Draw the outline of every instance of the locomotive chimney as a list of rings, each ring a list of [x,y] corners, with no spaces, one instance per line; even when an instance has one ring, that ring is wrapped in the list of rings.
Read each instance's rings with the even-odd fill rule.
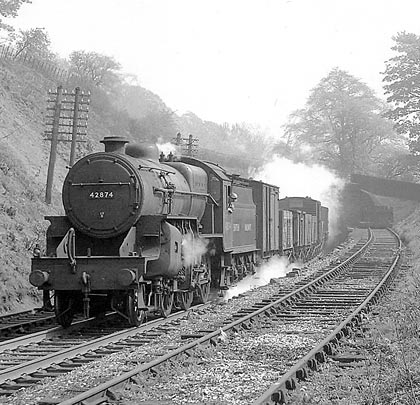
[[[103,137],[105,138],[99,142],[103,143],[105,146],[105,152],[111,152],[123,154],[125,153],[125,144],[129,142],[125,137],[114,136],[111,136],[107,137]]]

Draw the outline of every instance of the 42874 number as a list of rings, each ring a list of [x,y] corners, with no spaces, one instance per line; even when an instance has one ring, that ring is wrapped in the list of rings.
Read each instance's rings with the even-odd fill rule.
[[[98,192],[91,192],[89,195],[89,199],[109,199],[114,198],[114,194],[113,191],[102,191]]]

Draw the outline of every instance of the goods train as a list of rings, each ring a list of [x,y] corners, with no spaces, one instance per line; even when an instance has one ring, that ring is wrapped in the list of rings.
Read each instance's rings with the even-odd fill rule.
[[[82,312],[86,317],[109,308],[128,320],[131,325],[140,325],[149,310],[167,317],[174,307],[186,309],[195,301],[203,303],[208,300],[211,287],[221,292],[246,275],[255,272],[256,264],[275,255],[286,255],[293,259],[304,259],[317,252],[325,241],[328,231],[328,211],[320,202],[307,197],[279,198],[279,190],[276,186],[230,174],[216,164],[190,157],[182,157],[177,160],[159,154],[155,145],[129,143],[122,137],[106,137],[101,141],[105,146],[105,151],[87,155],[71,167],[63,184],[62,199],[66,215],[45,217],[51,223],[47,231],[45,253],[35,248],[30,277],[31,284],[44,291],[45,304],[51,290],[54,296],[54,309],[58,323],[66,327],[71,324],[75,313]]]

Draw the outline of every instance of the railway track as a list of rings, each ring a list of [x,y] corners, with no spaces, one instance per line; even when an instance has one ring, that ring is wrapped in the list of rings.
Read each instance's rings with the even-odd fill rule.
[[[48,329],[56,324],[54,312],[45,311],[39,308],[34,308],[36,309],[21,312],[0,317],[0,342],[17,338],[24,335],[37,332]]]
[[[47,378],[53,378],[71,371],[80,366],[126,347],[143,344],[155,338],[156,332],[149,330],[158,328],[159,324],[171,322],[184,315],[184,311],[170,315],[170,321],[154,319],[144,324],[139,328],[133,327],[127,328],[127,323],[112,312],[100,320],[92,318],[76,322],[69,328],[56,327],[5,341],[0,343],[0,397],[10,395],[23,388],[27,388],[36,384]],[[118,342],[118,349],[116,349],[114,342]]]
[[[351,265],[366,247],[362,242],[346,254],[351,256],[337,266],[332,264],[316,271],[292,287],[267,286],[269,292],[251,299],[245,297],[231,302],[243,301],[237,305],[237,312],[224,312],[224,308],[231,305],[204,308],[179,315],[177,319],[165,319],[155,324],[123,332],[114,333],[105,338],[95,339],[78,347],[74,347],[66,353],[59,349],[56,355],[41,359],[41,363],[34,360],[29,369],[23,373],[16,370],[3,371],[3,395],[9,395],[19,389],[26,388],[39,382],[41,378],[58,376],[57,381],[49,382],[47,390],[41,390],[50,403],[60,403],[61,398],[65,398],[105,380],[111,379],[106,387],[100,386],[96,393],[88,392],[85,399],[76,398],[67,403],[90,403],[89,397],[105,401],[108,395],[113,395],[115,385],[121,385],[122,381],[116,382],[112,380],[113,374],[131,370],[124,378],[130,380],[136,376],[149,374],[148,370],[152,370],[152,376],[167,361],[179,368],[179,357],[183,357],[186,350],[189,365],[194,364],[194,353],[206,347],[212,348],[216,343],[218,351],[226,343],[243,335],[238,331],[252,331],[273,329],[272,323],[281,323],[283,332],[291,336],[290,321],[307,317],[305,313],[305,303],[300,304],[301,315],[291,306],[316,291],[336,273],[340,274]],[[87,369],[92,369],[101,362],[91,363],[105,356],[110,359],[105,369],[101,369],[99,382],[86,380],[82,383],[76,383],[72,388],[62,382],[60,375],[72,371],[72,380],[77,380],[81,375],[82,381]],[[32,394],[30,389],[20,394],[22,401],[9,403],[31,403],[27,400]],[[324,335],[333,326],[333,322],[325,319],[321,322]],[[232,344],[238,347],[249,347],[249,343]],[[274,366],[277,374],[288,370]],[[296,358],[286,360],[285,365],[292,365]],[[172,366],[166,364],[163,368],[168,372]],[[144,390],[149,397],[153,398],[153,393]],[[208,356],[213,349],[206,349]],[[316,318],[315,310],[310,316]],[[310,320],[312,328],[316,321]],[[340,305],[344,306],[345,298]]]
[[[203,385],[209,372],[214,377],[220,369],[212,370],[212,365],[227,362],[235,365],[236,370],[228,379],[234,386],[235,378],[243,380],[247,369],[253,370],[252,376],[262,376],[262,381],[249,380],[248,389],[241,388],[242,394],[234,393],[229,403],[235,403],[234,396],[248,404],[251,398],[257,398],[256,387],[260,390],[283,376],[288,376],[284,383],[278,382],[265,399],[262,393],[256,403],[283,403],[287,390],[291,388],[323,359],[325,355],[333,351],[334,344],[348,327],[347,322],[333,339],[320,348],[316,346],[322,336],[326,340],[329,333],[364,300],[387,268],[390,252],[396,250],[394,237],[376,232],[376,240],[368,253],[360,260],[368,244],[363,241],[353,247],[341,261],[319,269],[296,283],[267,286],[269,292],[255,298],[243,297],[231,303],[238,302],[236,313],[223,310],[232,303],[216,307],[202,308],[138,328],[115,332],[69,348],[57,350],[53,356],[50,352],[38,360],[33,359],[24,371],[15,366],[0,371],[0,401],[9,403],[6,396],[20,389],[35,386],[46,377],[58,377],[40,392],[47,404],[58,403],[72,404],[105,403],[110,398],[125,398],[130,402],[130,395],[135,395],[135,399],[156,400],[168,399],[168,388],[155,383],[157,378],[165,375],[164,381],[176,381],[180,375],[187,375],[185,382],[189,385],[194,383],[194,375],[201,376],[197,384]],[[10,397],[10,403],[30,403],[31,389],[27,389],[19,395]],[[99,367],[100,378],[95,380],[88,378],[82,383],[86,370]],[[69,385],[63,384],[61,375],[71,372],[73,382]],[[299,359],[308,353],[312,353],[305,363],[294,370]],[[187,395],[192,390],[181,386],[175,389],[178,393]],[[174,396],[169,399],[174,403],[181,403],[187,399]],[[107,368],[102,369],[100,358],[108,356]],[[304,344],[296,344],[296,335],[304,336]],[[206,402],[206,398],[192,398],[191,402]],[[215,394],[229,399],[229,393],[223,388],[224,393]],[[370,283],[364,283],[368,274],[372,279]],[[225,365],[225,374],[233,370]],[[349,286],[353,293],[343,287],[343,283]],[[95,390],[89,390],[89,386],[99,385]],[[252,367],[247,363],[246,358],[252,359]],[[374,264],[378,271],[369,270]],[[378,251],[382,259],[379,267]],[[216,386],[212,380],[208,387]],[[149,387],[159,387],[155,391]],[[44,340],[44,347],[49,345]],[[122,375],[115,379],[117,373]],[[79,395],[74,394],[87,390]]]
[[[296,387],[297,382],[304,380],[311,371],[317,370],[319,363],[323,362],[326,356],[334,354],[341,338],[348,335],[352,330],[360,326],[364,316],[390,286],[397,274],[399,264],[401,257],[401,243],[398,237],[385,230],[374,230],[375,240],[367,254],[347,271],[318,290],[312,297],[312,308],[316,308],[316,304],[324,303],[323,307],[326,311],[315,312],[318,322],[324,322],[332,319],[330,310],[336,308],[334,315],[338,315],[331,331],[325,336],[306,354],[301,358],[285,373],[252,403],[256,404],[278,404],[287,403],[288,396]],[[296,305],[296,313],[302,313],[298,305]]]
[[[397,268],[399,249],[395,236],[386,231],[374,230],[375,236],[340,264],[319,275],[294,291],[278,291],[279,298],[274,296],[240,311],[233,316],[233,320],[223,319],[224,325],[213,331],[195,330],[180,335],[185,344],[176,346],[173,340],[171,349],[157,356],[140,358],[139,352],[124,358],[130,363],[131,370],[101,385],[59,403],[67,405],[74,404],[106,403],[110,399],[117,399],[127,403],[131,401],[168,401],[172,403],[233,403],[278,404],[286,402],[288,392],[296,387],[296,383],[318,367],[328,354],[332,354],[341,337],[349,333],[351,327],[361,323],[363,315],[391,282]],[[120,355],[116,354],[113,359],[117,362]]]

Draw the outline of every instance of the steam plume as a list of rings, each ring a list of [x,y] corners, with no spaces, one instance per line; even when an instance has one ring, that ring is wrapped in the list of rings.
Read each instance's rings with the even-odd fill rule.
[[[285,277],[288,272],[292,270],[292,268],[300,268],[301,264],[289,263],[287,258],[283,256],[284,257],[275,256],[270,259],[257,268],[256,273],[251,277],[247,277],[243,279],[235,286],[226,291],[224,298],[226,300],[245,292],[251,289],[268,284],[272,278],[278,278]]]
[[[307,196],[320,201],[323,206],[329,208],[329,229],[330,237],[334,235],[338,229],[339,203],[339,194],[344,185],[344,181],[331,172],[326,167],[316,164],[312,165],[308,165],[301,163],[295,163],[288,159],[275,155],[272,161],[263,166],[263,168],[253,174],[254,178],[279,187],[280,189],[280,198],[296,196],[306,197]]]
[[[170,154],[171,153],[175,156],[179,156],[181,155],[180,146],[178,146],[170,142],[163,142],[160,138],[156,144],[158,148],[160,153],[162,153],[166,156]]]
[[[192,233],[188,233],[183,236],[182,249],[183,265],[188,266],[201,263],[201,257],[206,253],[207,249],[207,245],[208,241],[204,239],[195,237]]]

